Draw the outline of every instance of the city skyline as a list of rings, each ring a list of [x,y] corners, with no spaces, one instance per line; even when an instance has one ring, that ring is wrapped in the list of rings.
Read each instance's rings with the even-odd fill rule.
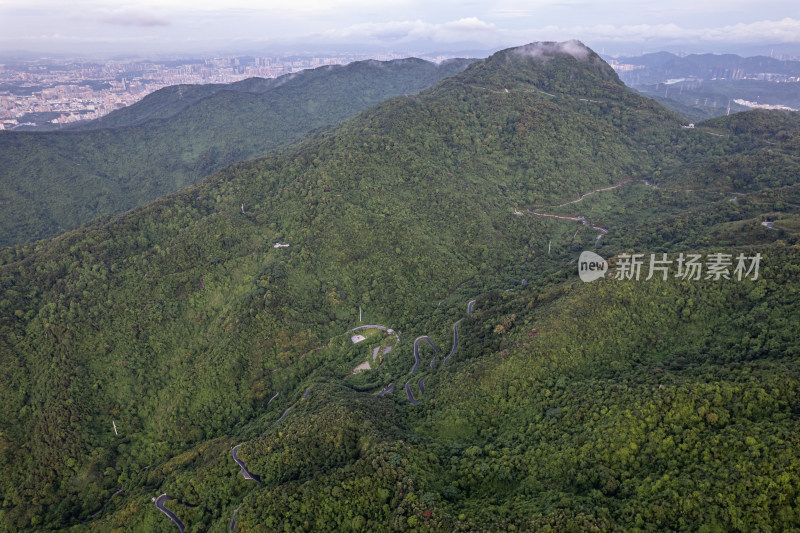
[[[793,18],[786,1],[766,0],[760,3],[712,0],[699,4],[683,0],[667,3],[650,0],[618,0],[610,3],[575,0],[443,2],[432,3],[415,0],[388,0],[378,5],[360,0],[330,2],[299,0],[290,5],[249,0],[175,0],[130,2],[123,0],[75,0],[67,4],[50,0],[3,0],[0,10],[4,31],[0,41],[0,52],[24,50],[41,53],[112,54],[196,53],[273,50],[395,50],[402,53],[465,50],[491,50],[541,40],[581,40],[589,46],[611,54],[683,49],[692,52],[741,52],[767,53],[776,46],[781,53],[800,50],[800,18]]]

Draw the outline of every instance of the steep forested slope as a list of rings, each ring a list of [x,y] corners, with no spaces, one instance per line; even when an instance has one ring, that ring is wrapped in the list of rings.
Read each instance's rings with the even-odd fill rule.
[[[273,80],[246,80],[230,86],[215,85],[194,87],[182,86],[162,90],[134,105],[72,131],[38,132],[0,132],[0,246],[39,239],[75,227],[101,214],[119,213],[196,182],[226,164],[266,154],[271,149],[291,143],[314,129],[334,124],[391,96],[416,92],[466,68],[470,60],[450,60],[439,65],[416,59],[386,62],[366,61],[292,74]]]
[[[798,183],[756,179],[760,165],[742,164],[744,188],[694,187],[694,180],[713,182],[707,158],[760,157],[764,139],[774,142],[771,173],[781,174],[800,135],[792,116],[750,113],[686,130],[672,113],[625,89],[608,66],[579,43],[544,43],[501,52],[417,96],[393,98],[274,157],[235,164],[182,192],[46,241],[0,251],[0,368],[2,476],[0,522],[7,530],[77,529],[167,531],[176,528],[150,501],[163,492],[176,499],[166,504],[190,530],[224,529],[234,516],[237,531],[279,530],[623,530],[788,528],[797,526],[797,395]],[[577,281],[575,262],[582,249],[594,249],[608,260],[624,252],[763,254],[760,280]],[[359,307],[365,323],[393,327],[401,339],[377,369],[351,375],[381,343],[352,344],[348,330],[358,325]],[[412,346],[419,335],[429,335],[439,354],[423,345],[416,373]],[[230,451],[238,443],[238,457],[262,482],[243,479]],[[458,320],[458,346],[444,366]],[[743,486],[765,496],[756,501],[742,497]]]

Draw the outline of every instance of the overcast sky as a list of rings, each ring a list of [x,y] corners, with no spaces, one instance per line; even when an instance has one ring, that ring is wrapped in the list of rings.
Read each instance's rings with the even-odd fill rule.
[[[441,50],[493,49],[535,41],[579,39],[600,52],[602,46],[609,53],[634,50],[653,51],[667,48],[714,52],[735,51],[760,45],[800,45],[800,3],[795,0],[609,0],[605,1],[573,0],[443,0],[287,0],[281,1],[223,0],[0,0],[0,51],[29,50],[54,53],[93,50],[100,53],[170,51],[203,53],[218,50],[336,50],[362,44],[366,49],[427,52]]]

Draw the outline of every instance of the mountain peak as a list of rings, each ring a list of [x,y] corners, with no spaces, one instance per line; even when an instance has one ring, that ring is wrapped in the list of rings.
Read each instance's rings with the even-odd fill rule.
[[[580,61],[586,61],[594,54],[592,50],[581,42],[577,40],[568,40],[570,41],[558,42],[547,41],[541,42],[534,42],[518,47],[509,49],[510,52],[536,59],[546,60],[554,57],[568,55]]]
[[[584,95],[591,94],[606,94],[609,90],[618,91],[626,88],[612,68],[598,55],[577,39],[563,42],[534,42],[518,47],[502,50],[468,68],[459,78],[476,85],[497,89],[538,90],[548,92],[572,93]]]

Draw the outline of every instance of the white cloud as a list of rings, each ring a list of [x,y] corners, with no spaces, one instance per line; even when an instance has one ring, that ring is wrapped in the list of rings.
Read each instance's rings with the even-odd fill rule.
[[[419,40],[447,43],[468,41],[490,46],[509,46],[544,40],[561,41],[575,39],[586,41],[627,42],[638,43],[652,41],[698,43],[785,43],[800,42],[800,20],[789,18],[773,21],[768,20],[715,27],[699,28],[687,28],[674,23],[624,25],[600,24],[589,26],[546,26],[531,30],[506,29],[473,16],[448,22],[436,24],[420,20],[412,20],[363,23],[323,32],[321,38],[336,41],[356,41],[387,44],[404,43]]]
[[[772,21],[768,20],[716,27],[698,28],[685,28],[675,24],[664,24],[654,25],[646,24],[617,26],[613,25],[599,25],[584,27],[574,27],[567,30],[561,30],[557,28],[547,28],[544,33],[561,33],[565,31],[587,40],[592,39],[606,41],[628,42],[665,41],[683,41],[691,43],[705,42],[754,43],[760,42],[773,43],[787,43],[800,42],[800,20],[785,18],[781,20]]]
[[[138,7],[144,6],[184,12],[200,11],[223,12],[229,10],[250,10],[265,13],[314,13],[338,11],[354,11],[375,8],[375,2],[371,0],[295,0],[288,2],[281,0],[137,0],[133,2],[129,0],[105,0],[105,3],[115,3],[124,6],[129,6],[132,2]],[[408,0],[381,0],[381,7],[385,9],[390,6],[402,6],[408,3]],[[80,0],[90,2],[94,0]]]
[[[518,47],[515,51],[517,54],[544,60],[555,55],[562,54],[567,54],[581,61],[586,60],[592,51],[576,39],[563,42],[538,42]]]
[[[100,21],[109,24],[121,26],[137,26],[141,27],[170,26],[170,20],[153,12],[147,11],[140,9],[131,9],[125,8],[103,14],[98,17]]]
[[[783,43],[800,42],[800,20],[785,18],[779,21],[761,21],[748,24],[741,23],[727,26],[711,31],[705,40],[734,41],[740,41],[747,42],[764,40],[770,42],[779,42]]]
[[[710,0],[702,2],[679,0],[672,4],[654,0],[611,0],[607,3],[577,0],[475,0],[468,2],[453,0],[383,0],[379,3],[369,0],[197,0],[0,0],[0,18],[5,24],[0,39],[0,48],[15,48],[18,41],[36,39],[35,34],[51,35],[57,33],[76,41],[114,40],[124,37],[152,37],[164,44],[194,41],[200,46],[249,41],[280,45],[335,45],[340,43],[423,51],[435,48],[436,42],[454,49],[473,47],[484,49],[517,46],[536,41],[563,41],[578,39],[587,43],[645,43],[651,48],[675,44],[723,49],[726,45],[800,43],[800,18],[781,18],[786,10],[775,6],[787,0],[760,0],[749,13],[742,9],[740,13],[725,12],[724,5],[740,6],[751,5],[753,0]],[[59,47],[55,39],[40,38],[40,48]],[[720,16],[710,16],[711,9],[720,11]]]
[[[495,40],[502,35],[502,31],[493,24],[482,21],[475,17],[470,17],[439,24],[430,23],[420,20],[395,21],[380,23],[368,23],[358,24],[339,29],[324,31],[322,37],[327,39],[346,41],[391,41],[401,43],[416,40],[429,40],[446,43],[464,41],[476,41]]]

